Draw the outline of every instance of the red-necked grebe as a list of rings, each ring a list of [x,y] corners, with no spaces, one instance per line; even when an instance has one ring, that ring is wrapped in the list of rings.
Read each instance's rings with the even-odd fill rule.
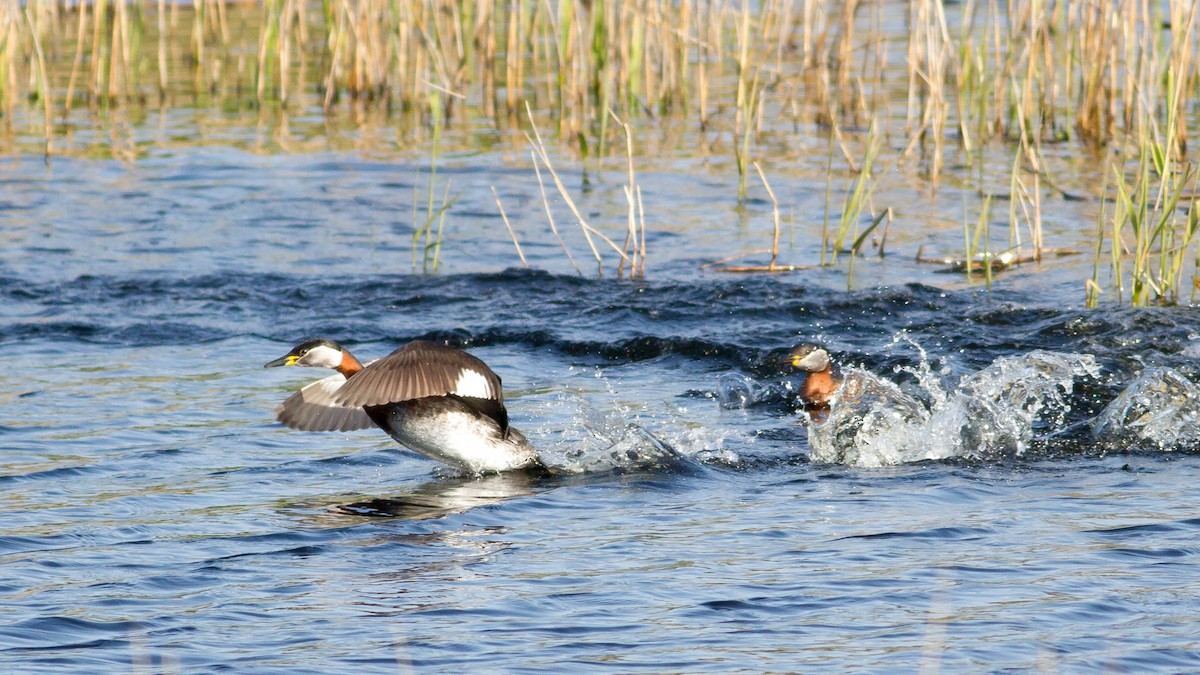
[[[297,345],[286,355],[268,363],[264,367],[291,366],[326,367],[338,373],[304,386],[276,409],[277,419],[288,427],[310,431],[344,431],[378,426],[399,443],[427,457],[476,473],[505,471],[540,466],[534,450],[520,431],[509,426],[500,379],[482,360],[462,350],[426,341],[414,341],[365,367],[349,351],[330,339],[313,339]]]

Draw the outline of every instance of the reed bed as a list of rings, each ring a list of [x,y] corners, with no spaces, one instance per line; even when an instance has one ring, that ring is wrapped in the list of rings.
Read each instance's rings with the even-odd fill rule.
[[[977,178],[979,199],[964,216],[964,255],[991,254],[988,220],[1004,215],[990,197],[1006,197],[1010,250],[1040,259],[1044,200],[1065,197],[1095,201],[1110,221],[1095,227],[1106,270],[1086,282],[1090,300],[1109,287],[1111,297],[1138,302],[1175,301],[1186,284],[1180,261],[1195,258],[1190,211],[1195,200],[1193,155],[1200,118],[1200,32],[1193,0],[966,0],[960,4],[839,0],[488,0],[470,4],[447,0],[261,0],[257,2],[133,0],[1,0],[0,22],[0,148],[16,149],[18,135],[42,137],[46,155],[73,151],[69,136],[76,126],[114,124],[139,111],[177,107],[239,108],[278,115],[319,110],[332,117],[391,122],[420,146],[448,129],[484,121],[496,128],[529,131],[534,120],[573,162],[627,156],[629,216],[617,269],[639,274],[645,264],[640,196],[633,168],[640,146],[632,131],[682,127],[701,147],[728,154],[739,176],[736,200],[744,201],[754,178],[786,170],[763,134],[825,134],[830,142],[829,174],[842,204],[820,263],[835,259],[857,230],[903,204],[870,204],[870,175],[898,169],[915,173],[935,192],[953,163]],[[1062,189],[1047,159],[1047,149],[1069,143],[1084,161],[1104,163],[1109,185]],[[429,192],[421,244],[435,267],[441,215]],[[990,167],[997,156],[1008,169],[1008,195],[995,195]],[[550,169],[546,145],[532,140],[534,163]],[[1147,271],[1152,258],[1169,267],[1165,273]]]
[[[766,0],[758,3],[685,0],[489,0],[466,4],[447,0],[262,0],[256,4],[203,0],[187,5],[125,0],[0,2],[0,100],[8,124],[21,104],[51,109],[51,127],[73,109],[188,104],[250,98],[258,104],[417,110],[429,126],[435,114],[450,120],[465,106],[499,124],[522,124],[525,104],[553,119],[558,138],[596,155],[624,145],[608,111],[627,119],[691,120],[698,129],[726,129],[740,169],[749,175],[764,120],[781,116],[863,132],[873,121],[889,139],[900,135],[905,156],[920,155],[931,178],[940,175],[948,149],[971,151],[993,141],[1016,143],[1036,171],[1041,144],[1074,138],[1098,145],[1122,142],[1175,115],[1172,141],[1183,148],[1196,133],[1195,99],[1200,92],[1195,6],[1185,0],[1168,0],[1165,6],[1137,1],[967,0],[950,17],[944,4],[933,0],[905,3]],[[436,109],[428,94],[433,87],[450,94]],[[1173,98],[1166,93],[1166,74],[1175,77]]]

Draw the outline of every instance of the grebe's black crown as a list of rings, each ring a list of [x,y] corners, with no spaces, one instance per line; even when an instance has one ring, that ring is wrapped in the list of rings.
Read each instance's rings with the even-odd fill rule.
[[[792,348],[788,355],[792,356],[803,357],[819,349],[823,349],[823,346],[813,343],[801,343]]]
[[[319,346],[324,346],[339,351],[343,351],[342,346],[331,340],[323,338],[313,338],[300,343],[293,347],[290,353],[299,355]]]
[[[294,347],[285,355],[268,363],[263,367],[270,368],[282,366],[305,365],[320,365],[330,367],[336,367],[336,363],[331,363],[332,358],[323,358],[319,364],[313,362],[309,355],[313,350],[324,349],[330,350],[335,354],[344,352],[343,348],[335,342],[327,339],[319,338],[304,341]]]

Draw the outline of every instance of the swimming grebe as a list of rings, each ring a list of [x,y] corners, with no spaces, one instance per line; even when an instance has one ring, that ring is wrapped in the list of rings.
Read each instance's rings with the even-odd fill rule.
[[[267,363],[264,367],[295,366],[327,367],[338,373],[304,386],[276,409],[277,419],[288,427],[310,431],[344,431],[379,426],[399,443],[430,458],[476,473],[504,471],[540,466],[534,450],[520,431],[509,426],[500,379],[483,361],[462,350],[426,341],[413,341],[382,358],[364,366],[348,350],[328,339],[313,339],[297,345],[285,356]]]
[[[832,362],[826,350],[819,346],[811,344],[801,344],[790,351],[787,360],[790,365],[808,373],[800,393],[801,400],[809,411],[828,409],[830,399],[841,385],[840,379],[834,377]]]

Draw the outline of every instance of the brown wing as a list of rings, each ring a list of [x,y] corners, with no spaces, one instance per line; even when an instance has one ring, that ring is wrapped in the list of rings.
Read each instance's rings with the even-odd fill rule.
[[[483,361],[461,350],[425,341],[414,341],[369,365],[350,379],[336,394],[333,403],[346,407],[357,408],[395,403],[434,396],[454,395],[461,397],[491,400],[503,406],[502,381]]]
[[[346,378],[338,372],[330,376],[306,385],[287,399],[276,410],[277,419],[288,427],[308,431],[348,431],[373,427],[374,423],[363,409],[342,406],[334,402],[334,397],[346,383]]]

